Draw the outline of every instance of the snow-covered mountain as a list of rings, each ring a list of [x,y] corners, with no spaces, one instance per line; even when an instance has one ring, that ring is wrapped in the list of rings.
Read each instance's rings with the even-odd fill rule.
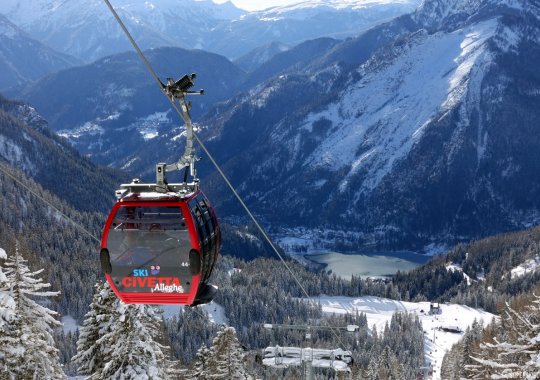
[[[230,57],[239,57],[247,47],[254,48],[272,41],[279,41],[286,44],[295,45],[304,41],[321,37],[344,38],[356,36],[369,28],[403,14],[411,12],[420,4],[420,0],[345,0],[308,0],[291,5],[271,8],[267,10],[247,14],[239,20],[232,23],[219,25],[216,29],[219,38],[214,40],[211,49]]]
[[[258,18],[275,19],[280,17],[294,19],[306,19],[318,14],[322,9],[334,11],[345,10],[361,10],[367,13],[371,9],[377,7],[403,7],[410,10],[419,5],[422,1],[406,0],[304,0],[288,5],[275,6],[262,11],[256,12]]]
[[[352,230],[348,239],[337,239],[346,246],[419,249],[431,243],[450,243],[535,224],[540,218],[540,187],[536,180],[540,158],[537,148],[540,136],[535,126],[540,118],[540,78],[535,63],[540,55],[540,17],[538,0],[426,0],[415,13],[397,18],[344,41],[326,39],[305,43],[275,56],[248,77],[265,70],[249,90],[212,109],[201,121],[196,117],[200,134],[254,209],[276,226],[316,228],[324,227],[327,231]],[[176,161],[182,140],[181,130],[171,128],[173,116],[165,114],[169,107],[158,92],[147,98],[152,81],[138,88],[148,75],[136,65],[136,55],[101,60],[83,71],[69,71],[24,93],[27,100],[50,108],[44,112],[53,125],[99,160],[144,174],[151,173],[155,162]],[[199,71],[201,80],[217,77],[229,80],[208,92],[221,101],[232,95],[245,77],[233,66],[226,76],[223,69],[205,71],[180,66],[159,75],[178,75],[178,71]],[[233,201],[215,176],[205,182],[219,207],[233,214]],[[71,96],[73,79],[89,78],[82,88],[86,96]],[[213,170],[204,160],[200,164],[202,177]],[[65,94],[55,106],[50,102],[51,93]],[[206,98],[197,98],[194,103],[197,108]],[[154,62],[170,61],[167,54]],[[102,128],[110,130],[105,140]],[[179,61],[188,53],[178,52]]]
[[[57,52],[37,41],[32,38],[0,14],[0,89],[23,84],[41,77],[52,72],[64,69],[79,63],[77,59]]]
[[[309,1],[294,6],[276,8],[263,12],[248,13],[237,8],[231,3],[215,4],[210,0],[166,0],[138,2],[131,0],[117,0],[113,4],[142,48],[156,48],[162,46],[176,46],[188,48],[198,48],[236,58],[257,47],[276,41],[295,44],[310,39],[331,34],[342,37],[355,35],[370,26],[401,14],[412,11],[418,4],[420,0],[339,1]],[[131,49],[128,42],[102,0],[27,0],[5,0],[0,3],[0,12],[36,39],[58,50],[89,62],[101,57]]]
[[[72,142],[81,152],[92,156],[94,160],[106,165],[121,166],[126,157],[140,151],[157,156],[163,148],[148,151],[146,142],[180,125],[179,116],[174,113],[170,105],[134,52],[127,52],[105,58],[88,65],[72,68],[52,75],[31,85],[19,89],[14,96],[26,99],[49,121],[51,128]],[[147,58],[163,81],[169,77],[177,79],[188,73],[197,73],[196,87],[205,89],[205,95],[196,98],[191,112],[194,117],[198,117],[215,103],[226,99],[236,92],[246,74],[224,57],[198,50],[187,50],[179,48],[158,48],[146,52]],[[171,141],[178,156],[183,149],[179,136]]]
[[[107,55],[132,49],[128,41],[104,2],[100,0],[58,0],[54,1],[44,0],[21,1],[17,0],[8,0],[0,2],[0,12],[35,38],[56,49],[80,58],[88,62]],[[138,2],[130,0],[120,0],[112,3],[142,48],[155,48],[163,46],[180,46],[193,48],[202,47],[201,38],[220,21],[237,18],[243,13],[229,2],[219,5],[209,0],[200,1],[190,0],[167,0]]]
[[[540,118],[540,79],[535,57],[539,56],[540,22],[538,1],[496,0],[427,0],[413,16],[404,16],[333,48],[302,70],[280,76],[221,107],[220,119],[208,118],[208,124],[217,126],[218,134],[211,143],[219,158],[254,208],[276,224],[354,229],[362,232],[354,244],[417,249],[432,242],[461,240],[537,223],[540,217],[538,172],[540,157],[537,147],[540,135],[536,127]],[[332,64],[332,57],[348,57]]]

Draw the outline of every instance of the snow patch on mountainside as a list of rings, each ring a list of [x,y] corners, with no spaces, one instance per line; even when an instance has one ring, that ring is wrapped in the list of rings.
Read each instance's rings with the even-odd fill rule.
[[[334,170],[349,168],[339,187],[342,192],[346,189],[352,176],[361,171],[368,172],[361,190],[372,190],[391,169],[396,161],[406,156],[432,120],[463,99],[467,91],[467,83],[471,78],[471,73],[480,63],[484,64],[485,46],[486,40],[493,36],[498,24],[497,19],[493,19],[450,33],[438,33],[430,35],[421,32],[416,34],[407,45],[393,48],[403,50],[390,62],[381,62],[380,58],[368,61],[360,70],[362,79],[348,88],[337,103],[332,104],[324,111],[310,114],[303,122],[304,129],[322,118],[332,121],[331,133],[313,153],[304,162],[305,167],[312,168],[322,167]],[[483,69],[473,72],[483,78]]]
[[[101,135],[104,133],[104,129],[100,125],[90,122],[86,122],[85,124],[74,129],[68,130],[64,130],[58,131],[58,135],[65,138],[69,140],[76,139],[89,135],[93,136],[96,135]]]
[[[519,43],[522,39],[523,35],[519,32],[513,29],[512,29],[505,25],[501,25],[501,26],[497,31],[496,35],[494,39],[495,42],[501,51],[506,52],[517,52],[517,50]]]
[[[161,126],[169,124],[171,121],[168,116],[169,111],[164,112],[157,112],[140,119],[135,123],[131,126],[137,128],[138,132],[142,135],[145,140],[149,140],[159,136],[159,130]]]
[[[22,169],[28,173],[32,174],[36,172],[36,168],[29,158],[23,154],[23,149],[12,140],[7,138],[0,134],[0,156],[6,160],[11,164]]]
[[[480,62],[480,57],[484,52],[483,46],[488,38],[494,36],[498,24],[496,19],[494,19],[480,24],[466,34],[464,40],[460,43],[461,53],[454,61],[458,65],[449,80],[448,96],[443,105],[443,109],[451,109],[459,102],[467,88],[467,84],[472,68],[477,64],[480,69],[485,70],[487,62],[491,61],[489,54]],[[483,78],[483,73],[479,76]]]
[[[464,272],[462,267],[460,265],[451,263],[447,265],[446,266],[447,271],[456,272],[461,272],[466,280],[468,286],[469,284],[469,286],[473,283],[471,282],[475,282],[471,277]]]
[[[535,258],[530,259],[516,267],[511,270],[510,275],[511,279],[513,279],[518,278],[530,273],[533,273],[540,268],[540,256],[536,256]]]
[[[13,162],[17,162],[21,161],[22,157],[22,149],[12,141],[5,138],[4,136],[0,135],[0,155],[7,158],[8,161]]]
[[[12,39],[16,37],[20,34],[19,30],[16,29],[12,23],[6,22],[6,20],[0,17],[0,37],[2,37]]]

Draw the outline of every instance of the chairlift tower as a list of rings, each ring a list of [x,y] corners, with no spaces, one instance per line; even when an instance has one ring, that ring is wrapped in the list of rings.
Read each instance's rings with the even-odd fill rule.
[[[312,349],[312,331],[319,330],[344,330],[348,332],[356,332],[360,329],[358,325],[349,325],[345,327],[316,326],[300,325],[267,324],[262,325],[266,329],[296,330],[305,331],[305,338],[308,343],[306,348],[288,347],[267,347],[265,350],[266,353],[273,354],[275,364],[280,365],[285,365],[283,358],[288,354],[300,359],[303,367],[303,380],[314,380],[314,367],[332,368],[336,371],[350,371],[348,366],[352,361],[352,356],[351,352],[340,349],[328,350],[330,349]],[[320,359],[322,358],[328,358],[330,366],[323,366],[319,364],[314,365],[314,359]],[[336,367],[338,362],[343,364]]]

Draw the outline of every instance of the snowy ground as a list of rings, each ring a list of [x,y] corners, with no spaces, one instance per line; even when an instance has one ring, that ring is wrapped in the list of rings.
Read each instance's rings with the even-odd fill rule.
[[[71,316],[69,315],[65,315],[67,316],[62,316],[61,321],[63,325],[63,330],[65,334],[66,334],[70,333],[68,332],[75,333],[78,328],[79,330],[81,326],[78,325],[76,320]]]
[[[228,321],[226,317],[224,308],[215,302],[211,302],[211,303],[198,306],[198,308],[203,309],[207,313],[209,318],[212,323],[222,325],[228,325]],[[167,319],[171,318],[179,313],[184,306],[176,305],[163,305],[159,307],[164,311],[163,316]]]
[[[462,338],[463,333],[444,332],[438,328],[458,326],[463,332],[476,320],[482,320],[485,325],[489,324],[494,316],[487,312],[460,305],[450,304],[440,304],[442,313],[438,315],[428,315],[430,308],[430,302],[404,302],[376,297],[361,297],[357,298],[347,297],[333,297],[323,296],[314,299],[322,305],[323,312],[343,314],[357,311],[366,313],[369,327],[375,326],[378,331],[383,331],[385,324],[390,322],[393,312],[405,312],[417,314],[422,324],[425,335],[425,355],[426,365],[433,365],[433,380],[440,379],[440,372],[443,356],[450,348]]]

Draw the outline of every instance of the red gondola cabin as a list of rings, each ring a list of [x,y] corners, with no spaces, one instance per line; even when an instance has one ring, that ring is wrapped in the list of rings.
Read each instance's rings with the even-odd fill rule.
[[[146,186],[134,183],[126,186],[130,191],[126,191],[127,195],[119,199],[110,212],[102,235],[100,260],[108,282],[118,297],[125,303],[195,305],[210,302],[215,292],[215,287],[207,283],[219,254],[220,238],[220,229],[213,209],[204,194],[197,188],[191,192],[175,192],[159,193],[152,190],[139,192],[132,190]]]

